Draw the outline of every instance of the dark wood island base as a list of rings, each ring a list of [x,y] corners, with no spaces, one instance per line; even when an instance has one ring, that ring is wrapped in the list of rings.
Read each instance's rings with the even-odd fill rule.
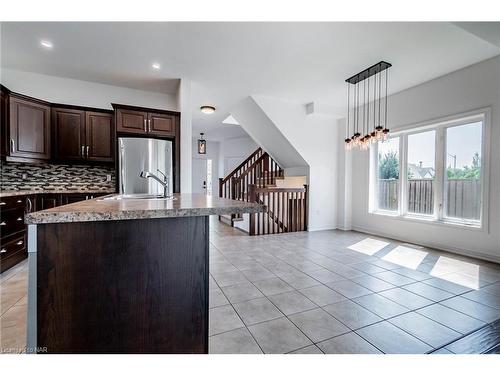
[[[33,226],[36,231],[37,252],[29,254],[36,257],[36,345],[38,352],[59,353],[208,353],[208,297],[209,275],[208,265],[209,239],[208,216],[192,216],[133,220],[57,223]]]

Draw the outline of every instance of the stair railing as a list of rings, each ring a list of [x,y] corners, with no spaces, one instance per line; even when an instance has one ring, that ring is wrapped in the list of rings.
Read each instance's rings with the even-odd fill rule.
[[[308,224],[308,186],[304,184],[303,188],[289,188],[261,187],[254,185],[250,185],[249,196],[250,201],[266,205],[265,212],[250,214],[249,231],[250,235],[274,234],[281,233],[302,231],[306,231]]]

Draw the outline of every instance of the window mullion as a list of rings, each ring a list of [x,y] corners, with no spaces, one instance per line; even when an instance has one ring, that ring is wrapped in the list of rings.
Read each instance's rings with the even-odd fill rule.
[[[435,162],[435,173],[434,202],[434,210],[437,220],[442,220],[444,215],[444,199],[445,195],[444,191],[445,183],[445,167],[446,163],[445,136],[445,127],[438,127],[436,130],[435,151],[436,149]]]
[[[407,162],[408,158],[407,154],[408,146],[407,148],[408,138],[407,134],[400,137],[400,180],[399,203],[399,211],[400,215],[406,215],[408,206],[407,201],[408,182],[407,179]]]

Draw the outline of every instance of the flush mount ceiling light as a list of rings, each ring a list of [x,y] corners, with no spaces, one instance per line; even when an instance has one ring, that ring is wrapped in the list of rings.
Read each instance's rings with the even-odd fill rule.
[[[47,40],[41,40],[40,43],[41,46],[47,49],[52,49],[53,47],[53,43]]]
[[[156,70],[159,70],[161,67],[162,66],[158,63],[156,62],[152,64],[152,68]]]
[[[213,106],[208,105],[204,105],[200,107],[201,112],[205,114],[213,114],[215,112],[216,108]]]
[[[348,88],[347,119],[345,146],[346,150],[358,148],[362,150],[368,149],[371,143],[387,139],[389,135],[389,130],[387,127],[387,100],[388,70],[392,65],[381,60],[380,62],[362,71],[346,80]]]

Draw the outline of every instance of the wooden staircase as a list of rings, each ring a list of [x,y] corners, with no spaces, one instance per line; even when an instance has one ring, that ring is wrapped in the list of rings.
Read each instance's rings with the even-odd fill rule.
[[[264,204],[267,208],[266,212],[255,214],[250,214],[249,234],[254,235],[280,233],[294,231],[307,230],[307,186],[300,188],[276,188],[276,182],[285,178],[283,169],[268,153],[258,148],[226,177],[219,179],[219,197]],[[232,214],[231,219],[231,226],[234,226],[235,222],[244,220],[242,215]]]

